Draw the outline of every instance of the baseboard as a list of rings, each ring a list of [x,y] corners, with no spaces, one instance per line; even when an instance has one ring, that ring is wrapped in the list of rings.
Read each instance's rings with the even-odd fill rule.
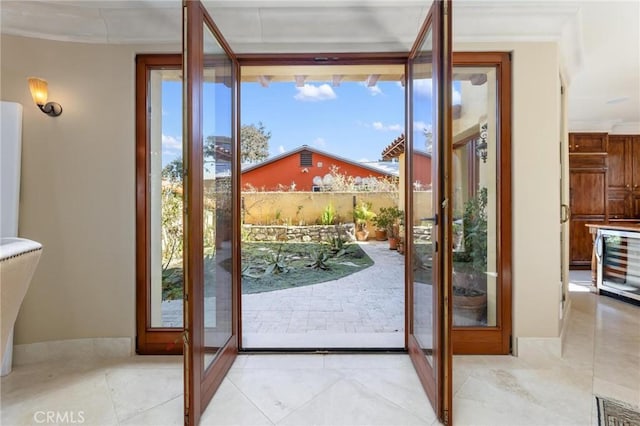
[[[572,312],[571,308],[572,302],[570,297],[567,297],[566,302],[564,308],[563,317],[563,321],[561,330],[560,334],[561,346],[561,354],[564,354],[565,341],[567,337],[570,318]]]
[[[116,338],[93,338],[53,341],[41,342],[28,344],[14,345],[13,354],[13,365],[23,365],[55,360],[61,360],[91,358],[120,358],[132,356],[134,352],[133,347],[133,338],[129,337],[120,337]]]

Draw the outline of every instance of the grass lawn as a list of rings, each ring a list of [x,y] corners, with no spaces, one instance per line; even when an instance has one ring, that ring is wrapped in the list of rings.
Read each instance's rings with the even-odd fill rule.
[[[268,243],[242,242],[242,293],[247,294],[264,292],[309,285],[338,279],[372,266],[374,262],[356,243],[345,244],[340,251],[327,244],[311,243]]]

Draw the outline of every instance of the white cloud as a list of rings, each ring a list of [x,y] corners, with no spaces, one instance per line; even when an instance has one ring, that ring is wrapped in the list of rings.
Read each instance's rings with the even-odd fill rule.
[[[176,138],[168,135],[162,134],[162,146],[164,152],[171,152],[182,151],[182,142],[181,137]]]
[[[414,133],[415,132],[419,132],[421,133],[425,131],[431,132],[432,130],[432,125],[426,123],[422,121],[414,121],[413,126]]]
[[[283,145],[280,145],[278,148],[278,152],[281,154],[285,152],[285,149]]]
[[[372,96],[376,96],[384,93],[383,92],[376,84],[375,86],[367,87],[367,88]]]
[[[367,82],[361,82],[360,84],[367,89],[372,96],[375,96],[383,94],[383,92],[380,87],[379,87],[376,85],[372,86],[368,86]]]
[[[321,101],[335,99],[337,96],[330,85],[326,84],[323,84],[319,86],[315,86],[310,84],[306,84],[302,87],[295,87],[298,92],[294,97],[296,100],[305,101]]]
[[[387,131],[400,132],[404,130],[403,126],[399,124],[393,124],[385,125],[381,122],[377,121],[378,122],[373,122],[371,126],[376,130],[381,131]]]
[[[313,145],[317,147],[325,147],[326,145],[326,140],[320,136],[313,141]]]
[[[413,88],[415,92],[418,96],[427,97],[431,97],[432,93],[432,79],[418,79],[413,81]]]

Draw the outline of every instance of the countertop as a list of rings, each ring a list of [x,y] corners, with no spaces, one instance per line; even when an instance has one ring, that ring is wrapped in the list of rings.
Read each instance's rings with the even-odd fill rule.
[[[627,224],[588,224],[584,225],[588,227],[594,232],[598,229],[602,229],[615,230],[635,232],[640,232],[640,223],[631,223]]]

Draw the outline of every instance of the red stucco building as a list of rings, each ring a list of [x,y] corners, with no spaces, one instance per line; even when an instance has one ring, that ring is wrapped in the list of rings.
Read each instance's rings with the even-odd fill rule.
[[[304,145],[296,149],[272,158],[260,163],[243,168],[241,182],[243,189],[252,187],[264,191],[284,189],[299,191],[318,191],[328,184],[330,174],[333,167],[338,167],[339,173],[363,180],[370,177],[381,178],[397,176],[397,172],[350,160]]]

